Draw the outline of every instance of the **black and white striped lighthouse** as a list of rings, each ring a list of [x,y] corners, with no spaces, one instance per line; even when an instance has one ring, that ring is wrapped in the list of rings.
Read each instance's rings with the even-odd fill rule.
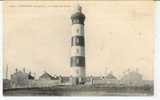
[[[84,29],[84,24],[85,16],[82,12],[82,10],[81,6],[78,5],[75,10],[74,14],[71,16],[72,24],[72,30],[71,47],[71,61],[72,75],[74,79],[74,81],[76,84],[80,84],[85,82],[85,46]]]

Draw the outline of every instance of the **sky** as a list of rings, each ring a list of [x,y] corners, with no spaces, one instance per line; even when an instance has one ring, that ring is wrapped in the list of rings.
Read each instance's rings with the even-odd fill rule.
[[[134,70],[138,69],[138,70],[144,77],[144,79],[153,79],[154,59],[154,3],[150,1],[98,1],[79,2],[67,1],[22,1],[24,2],[16,1],[6,1],[4,4],[4,72],[4,77],[6,77],[6,65],[8,65],[8,76],[15,72],[15,68],[22,70],[24,67],[28,72],[30,71],[38,77],[40,75],[45,71],[53,75],[71,75],[70,59],[71,47],[71,27],[72,27],[70,18],[74,11],[75,5],[80,4],[82,7],[82,12],[86,15],[85,26],[85,39],[86,45],[85,49],[86,55],[86,71],[87,75],[105,75],[106,71],[111,72],[118,77],[122,76],[123,72],[129,69]]]

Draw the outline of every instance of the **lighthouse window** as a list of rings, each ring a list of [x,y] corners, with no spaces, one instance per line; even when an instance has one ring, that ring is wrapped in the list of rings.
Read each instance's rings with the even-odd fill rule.
[[[73,23],[76,23],[77,21],[78,20],[73,20]]]
[[[84,37],[82,36],[76,36],[72,37],[72,46],[76,45],[79,46],[84,46]]]
[[[79,20],[77,18],[76,22],[79,23]]]
[[[79,38],[76,38],[76,43],[79,44]]]
[[[79,70],[77,70],[76,73],[79,74]]]
[[[78,32],[76,33],[79,33],[79,29],[75,30]]]
[[[75,23],[75,20],[72,20],[73,23]]]
[[[79,49],[76,49],[76,52],[79,53]]]
[[[79,20],[78,19],[74,19],[73,22],[75,24],[79,23]]]
[[[76,38],[73,38],[73,43],[77,42],[76,41]]]
[[[76,59],[76,63],[79,64],[79,59]]]

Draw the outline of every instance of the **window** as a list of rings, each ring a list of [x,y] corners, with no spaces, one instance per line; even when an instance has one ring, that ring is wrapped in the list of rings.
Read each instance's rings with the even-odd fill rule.
[[[79,20],[77,19],[73,19],[73,23],[75,24],[79,23]]]
[[[76,20],[73,20],[73,23],[76,23]]]
[[[76,73],[79,74],[79,70],[76,70]]]
[[[73,43],[76,43],[77,39],[76,41],[76,38],[73,38]]]
[[[79,29],[77,29],[76,32],[79,33]]]
[[[77,18],[76,23],[79,23],[79,20]]]
[[[76,49],[76,53],[79,54],[79,49]]]
[[[79,59],[76,59],[76,64],[79,64]]]
[[[76,38],[76,43],[79,44],[79,38]]]

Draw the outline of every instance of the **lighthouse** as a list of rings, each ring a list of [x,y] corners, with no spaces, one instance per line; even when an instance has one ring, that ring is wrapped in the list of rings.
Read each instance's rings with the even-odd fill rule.
[[[86,75],[85,70],[85,45],[84,30],[84,26],[85,16],[82,12],[82,7],[78,5],[75,10],[71,17],[72,24],[72,28],[71,45],[71,60],[70,58],[71,63],[72,75],[73,79],[72,77],[72,82],[75,84],[84,84],[85,82],[85,73]]]

